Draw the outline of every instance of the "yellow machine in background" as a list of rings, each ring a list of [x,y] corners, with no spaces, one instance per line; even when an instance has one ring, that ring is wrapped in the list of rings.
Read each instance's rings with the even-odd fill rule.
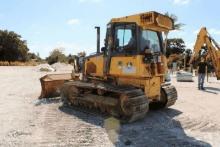
[[[208,49],[207,50],[207,54],[205,56],[207,60],[211,60],[213,67],[214,67],[216,76],[219,81],[220,79],[220,48],[218,44],[210,35],[205,27],[202,27],[200,31],[197,36],[197,39],[194,47],[193,54],[191,58],[190,63],[199,59],[201,50],[204,48]]]
[[[148,12],[135,15],[112,19],[107,26],[105,45],[100,51],[100,38],[99,40],[100,32],[99,27],[97,27],[97,31],[98,37],[97,42],[97,53],[93,55],[83,58],[83,62],[77,62],[82,76],[79,78],[79,74],[74,72],[71,80],[63,80],[61,74],[59,79],[53,80],[54,75],[48,75],[42,78],[41,77],[42,91],[42,97],[48,97],[47,93],[52,92],[48,89],[56,89],[56,82],[60,87],[62,82],[67,81],[62,85],[61,94],[63,100],[65,104],[78,105],[90,108],[98,108],[102,111],[106,112],[127,122],[131,122],[144,117],[148,110],[150,104],[160,108],[168,107],[174,104],[177,98],[177,92],[174,86],[165,83],[165,74],[167,71],[167,63],[165,55],[166,51],[163,45],[162,32],[167,33],[173,29],[173,20],[170,18],[156,12]],[[61,83],[57,82],[60,80]]]
[[[183,60],[184,58],[185,57],[181,54],[172,54],[168,57],[167,62],[168,65],[175,61]]]

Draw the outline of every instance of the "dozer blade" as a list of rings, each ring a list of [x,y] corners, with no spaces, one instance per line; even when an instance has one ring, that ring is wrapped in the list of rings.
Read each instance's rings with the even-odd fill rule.
[[[60,89],[63,84],[67,81],[74,80],[71,75],[71,73],[66,73],[64,74],[50,74],[46,75],[41,78],[40,77],[41,87],[42,89],[41,94],[39,98],[41,99],[42,98],[50,98],[60,96]],[[77,77],[79,76],[75,76],[75,79],[79,78]]]

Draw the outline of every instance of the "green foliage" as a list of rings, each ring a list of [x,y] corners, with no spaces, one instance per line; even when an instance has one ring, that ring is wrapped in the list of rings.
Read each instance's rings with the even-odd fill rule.
[[[166,47],[167,51],[166,52],[166,56],[168,57],[172,54],[183,54],[185,50],[185,46],[186,48],[184,40],[181,38],[173,38],[171,39],[166,39],[167,43]],[[178,22],[178,18],[175,14],[171,14],[167,12],[166,11],[165,15],[173,19],[174,25],[174,30],[181,30],[184,25],[185,27],[185,24],[181,23]]]
[[[39,62],[43,61],[42,60],[38,52],[37,55],[34,53],[30,53],[30,52],[27,54],[28,58],[27,56],[28,60],[33,60]]]
[[[166,55],[168,57],[172,54],[180,54],[184,53],[185,49],[185,43],[182,38],[175,38],[171,39],[167,39],[167,45],[166,50],[167,48]]]
[[[58,48],[54,49],[50,54],[49,57],[46,58],[46,60],[48,63],[49,64],[53,64],[57,62],[65,62],[66,63],[68,61],[67,58],[63,52],[64,49],[62,48]]]
[[[29,50],[28,48],[25,40],[22,40],[21,36],[12,31],[4,30],[0,30],[0,61],[10,61],[8,62],[15,61],[26,61],[28,60],[28,56],[27,55]]]
[[[181,30],[184,25],[185,27],[185,24],[183,23],[178,23],[178,18],[175,14],[171,14],[168,12],[166,12],[165,15],[173,19],[174,25],[174,30]]]

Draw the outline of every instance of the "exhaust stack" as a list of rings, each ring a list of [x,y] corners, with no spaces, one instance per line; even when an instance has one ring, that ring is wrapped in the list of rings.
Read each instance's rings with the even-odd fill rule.
[[[101,27],[97,26],[95,28],[97,31],[97,53],[100,53],[100,28]]]

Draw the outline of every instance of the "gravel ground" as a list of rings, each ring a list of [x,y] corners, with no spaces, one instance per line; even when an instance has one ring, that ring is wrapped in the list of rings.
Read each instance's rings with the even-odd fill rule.
[[[56,146],[144,146],[161,146],[165,147],[172,146],[220,146],[220,112],[220,96],[220,82],[214,78],[210,78],[208,83],[206,83],[207,91],[201,91],[197,90],[197,82],[176,82],[175,77],[172,77],[172,82],[176,87],[178,92],[179,98],[176,104],[170,108],[162,110],[149,112],[144,119],[130,124],[124,124],[120,125],[117,120],[101,114],[97,112],[93,112],[65,107],[62,107],[59,99],[37,101],[41,90],[39,78],[48,73],[36,72],[35,67],[0,67],[0,87],[1,91],[0,96],[0,146]]]

